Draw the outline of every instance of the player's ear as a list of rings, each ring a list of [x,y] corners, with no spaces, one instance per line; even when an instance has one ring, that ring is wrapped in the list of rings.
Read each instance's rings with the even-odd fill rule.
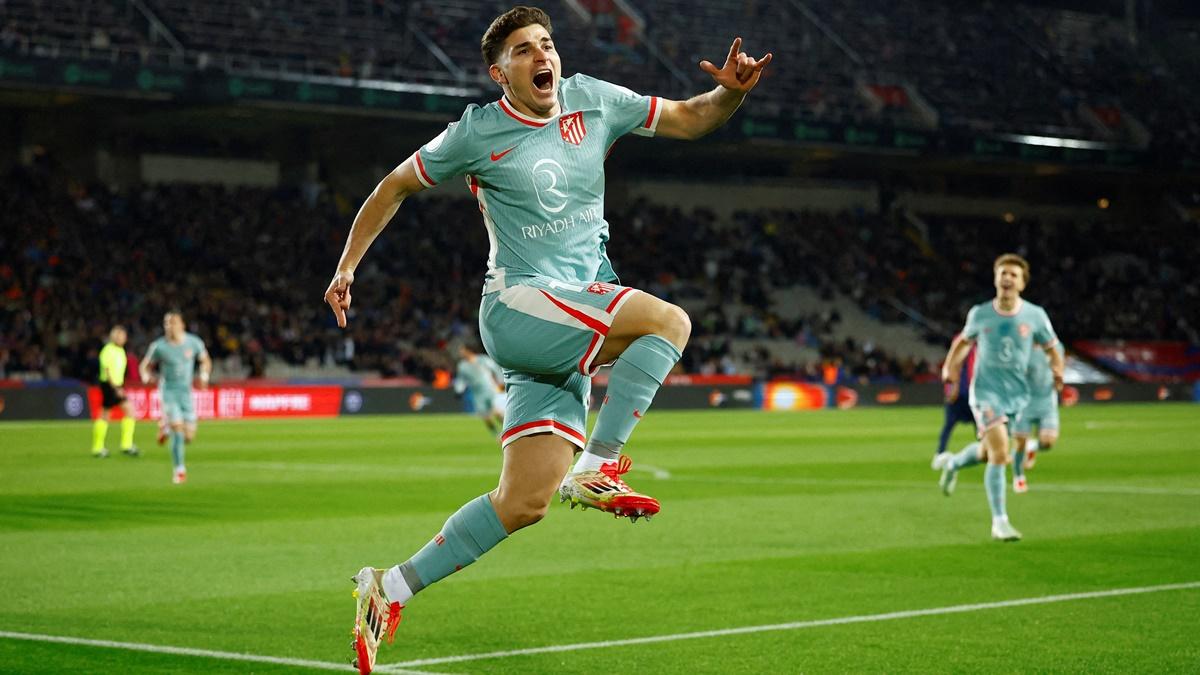
[[[492,64],[489,68],[489,74],[492,80],[498,84],[505,85],[509,84],[507,77],[501,69],[498,64]]]

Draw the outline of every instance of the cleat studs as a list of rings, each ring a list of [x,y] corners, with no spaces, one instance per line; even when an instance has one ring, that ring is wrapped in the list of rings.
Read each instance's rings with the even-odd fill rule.
[[[352,591],[352,597],[356,599],[359,598],[359,592],[357,588]]]
[[[573,510],[574,510],[577,505],[577,502],[573,501],[570,504],[570,509]]]
[[[352,661],[352,667],[356,669],[358,669],[358,660],[356,659]]]
[[[644,513],[644,509],[640,508],[639,507],[636,511],[636,512],[638,516],[642,516]]]

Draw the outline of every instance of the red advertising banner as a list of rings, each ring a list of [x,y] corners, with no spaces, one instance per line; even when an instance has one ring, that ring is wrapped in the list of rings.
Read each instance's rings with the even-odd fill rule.
[[[332,417],[338,415],[341,407],[343,387],[332,385],[315,386],[228,387],[222,386],[192,391],[194,408],[199,419],[225,419],[291,417]],[[161,414],[161,402],[157,388],[126,388],[126,394],[133,406],[135,415],[138,420],[158,419]],[[98,417],[101,403],[101,395],[98,387],[89,387],[88,396],[93,418]],[[114,412],[114,419],[122,416],[119,409]]]

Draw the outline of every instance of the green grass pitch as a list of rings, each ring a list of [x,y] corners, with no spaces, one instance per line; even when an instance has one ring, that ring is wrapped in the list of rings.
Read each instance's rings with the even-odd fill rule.
[[[483,653],[891,613],[1200,581],[1200,407],[1188,403],[1081,407],[1065,410],[1062,443],[1029,473],[1030,493],[1008,496],[1012,521],[1026,536],[1019,544],[993,543],[980,468],[965,471],[953,498],[942,497],[928,464],[942,416],[939,408],[790,413],[726,412],[654,413],[634,432],[632,485],[661,499],[664,511],[651,522],[637,524],[555,503],[545,521],[510,538],[475,565],[430,588],[408,605],[395,644],[380,651],[380,665]],[[137,429],[144,458],[89,458],[90,427],[80,423],[0,423],[0,631],[308,660],[349,669],[353,603],[349,578],[361,565],[398,563],[427,541],[454,508],[495,486],[501,456],[480,422],[466,416],[402,416],[330,420],[205,423],[189,453],[189,483],[172,486],[167,450],[154,446],[152,425]],[[431,663],[406,670],[431,673],[729,673],[954,671],[1200,672],[1200,586],[1167,590],[850,623]],[[45,673],[302,672],[305,667],[216,657],[15,639],[0,636],[0,671]],[[970,428],[959,426],[951,449],[970,441]]]

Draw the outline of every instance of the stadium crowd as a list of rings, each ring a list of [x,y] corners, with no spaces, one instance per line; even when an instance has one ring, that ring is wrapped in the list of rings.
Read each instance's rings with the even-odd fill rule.
[[[733,34],[745,37],[747,50],[774,50],[780,67],[765,72],[770,84],[759,93],[755,114],[804,121],[1053,135],[1147,146],[1172,157],[1200,153],[1200,92],[1195,89],[1187,55],[1200,53],[1200,37],[1182,21],[1149,21],[1140,40],[1131,40],[1125,23],[1101,13],[1083,14],[1034,6],[985,3],[969,6],[937,0],[812,0],[805,5],[739,0],[645,0],[619,5],[609,0],[543,2],[558,23],[566,75],[582,70],[644,92],[681,98],[710,86],[697,61],[722,57]],[[165,55],[171,65],[245,73],[292,74],[479,86],[490,96],[491,84],[479,61],[478,42],[490,19],[510,4],[496,0],[448,0],[399,3],[381,0],[318,0],[313,2],[149,0],[143,5],[156,22],[130,4],[98,0],[5,0],[0,51],[22,56],[150,63]]]
[[[103,336],[113,322],[128,325],[135,354],[159,333],[162,312],[178,307],[225,371],[261,377],[270,358],[296,365],[340,365],[385,376],[408,375],[428,380],[452,358],[443,348],[457,338],[473,339],[486,240],[475,203],[465,199],[416,199],[405,204],[360,270],[350,331],[338,332],[320,298],[356,205],[318,189],[238,189],[193,185],[148,186],[124,193],[55,179],[35,168],[13,170],[0,201],[9,223],[0,236],[0,377],[90,377]],[[990,261],[998,251],[1017,250],[1030,258],[1035,273],[1028,297],[1046,306],[1063,338],[1136,338],[1200,340],[1200,286],[1189,274],[1193,252],[1176,244],[1185,234],[1164,226],[1135,231],[1117,219],[1045,223],[1019,220],[1011,224],[967,218],[927,217],[923,230],[899,218],[863,212],[744,211],[724,220],[705,210],[690,211],[639,201],[607,214],[614,233],[608,249],[623,282],[692,308],[694,334],[681,366],[688,372],[820,378],[823,364],[838,363],[845,378],[886,381],[928,378],[932,364],[886,351],[887,346],[833,335],[840,318],[836,311],[811,312],[789,305],[785,291],[796,286],[814,289],[824,298],[847,297],[880,321],[918,321],[940,345],[958,328],[968,307],[990,295]],[[820,358],[789,360],[770,347],[787,341]]]

